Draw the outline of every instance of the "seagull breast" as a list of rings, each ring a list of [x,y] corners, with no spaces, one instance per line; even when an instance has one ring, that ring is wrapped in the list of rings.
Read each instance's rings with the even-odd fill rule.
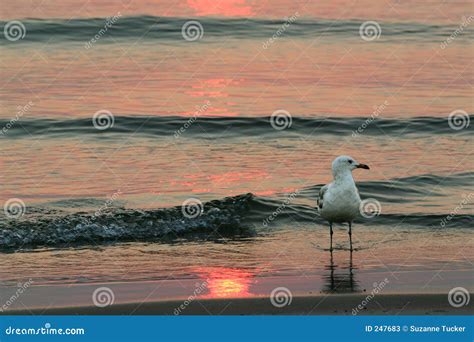
[[[353,220],[359,216],[359,209],[361,200],[354,182],[333,182],[321,188],[318,203],[319,211],[322,217],[331,222],[348,222]]]

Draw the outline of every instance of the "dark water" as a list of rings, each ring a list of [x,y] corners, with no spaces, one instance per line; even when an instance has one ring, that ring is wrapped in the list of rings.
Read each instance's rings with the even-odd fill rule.
[[[22,120],[20,124],[12,126],[8,131],[8,138],[27,138],[32,135],[47,139],[52,138],[73,138],[81,135],[99,138],[117,138],[117,135],[130,134],[138,137],[185,138],[214,139],[219,138],[224,131],[227,138],[264,136],[270,138],[286,137],[290,136],[303,138],[313,134],[333,136],[337,135],[353,137],[360,134],[358,128],[365,135],[372,136],[413,137],[418,138],[436,135],[448,135],[453,137],[472,136],[474,129],[471,125],[461,130],[456,131],[450,127],[446,118],[434,117],[416,117],[409,119],[394,119],[378,118],[375,123],[371,124],[373,120],[364,117],[356,118],[342,118],[322,117],[304,118],[296,117],[291,119],[291,127],[282,131],[274,130],[271,125],[272,117],[243,117],[225,118],[196,117],[191,119],[183,117],[157,117],[141,116],[125,117],[121,116],[114,118],[114,125],[105,131],[94,129],[92,119],[29,119]],[[0,126],[8,126],[8,121],[0,120]],[[474,120],[474,115],[469,115],[468,120]],[[178,132],[183,128],[183,134]],[[0,135],[0,139],[7,136]]]
[[[113,42],[117,39],[167,40],[173,42],[179,42],[182,37],[181,33],[182,27],[189,20],[198,19],[203,28],[206,39],[244,39],[267,38],[273,36],[288,20],[279,19],[231,18],[179,18],[144,16],[118,18],[107,30],[107,34],[103,36],[104,42]],[[56,44],[88,41],[104,28],[106,19],[102,18],[86,18],[84,19],[29,19],[22,21],[27,29],[28,35],[20,41],[24,43],[35,42],[39,43],[47,41]],[[304,38],[332,36],[343,38],[359,38],[359,28],[364,20],[335,20],[300,18],[291,23],[291,30],[285,31],[286,36],[295,38],[299,37]],[[430,24],[397,22],[382,22],[384,39],[390,41],[399,39],[404,42],[415,41],[422,41],[435,42],[449,37],[459,26],[451,24],[437,25]],[[460,39],[466,40],[474,38],[472,29],[468,29]],[[6,22],[0,22],[2,30]],[[112,20],[111,16],[108,21]],[[5,39],[5,43],[9,42]]]

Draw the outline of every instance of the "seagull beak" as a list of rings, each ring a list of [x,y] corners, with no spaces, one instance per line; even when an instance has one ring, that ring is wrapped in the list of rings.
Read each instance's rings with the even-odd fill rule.
[[[355,167],[358,168],[365,169],[369,170],[370,169],[368,165],[364,164],[359,164]]]

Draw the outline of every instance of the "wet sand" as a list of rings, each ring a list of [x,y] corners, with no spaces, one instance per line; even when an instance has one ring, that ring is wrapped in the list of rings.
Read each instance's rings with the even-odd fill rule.
[[[293,297],[289,304],[281,307],[274,306],[268,297],[226,299],[197,299],[186,302],[182,300],[177,300],[154,302],[115,304],[102,308],[89,306],[43,308],[16,310],[10,310],[1,314],[18,315],[355,315],[468,315],[474,313],[472,301],[466,305],[459,308],[451,307],[446,294],[380,294],[369,300],[365,307],[358,312],[354,311],[366,298],[368,294],[336,294],[324,296],[307,296]]]

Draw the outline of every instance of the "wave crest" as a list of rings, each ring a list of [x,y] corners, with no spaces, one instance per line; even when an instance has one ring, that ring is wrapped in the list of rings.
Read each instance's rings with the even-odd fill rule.
[[[125,241],[145,241],[169,237],[174,238],[193,233],[203,233],[208,236],[214,233],[224,235],[229,229],[234,235],[240,231],[242,215],[248,210],[253,197],[252,193],[211,201],[204,204],[202,214],[197,217],[187,217],[182,213],[181,206],[177,207],[153,210],[111,209],[96,217],[92,214],[79,213],[64,215],[56,214],[51,217],[33,213],[33,219],[17,220],[7,220],[4,228],[0,229],[0,249],[11,249],[32,248],[46,246],[66,246],[74,244],[83,244],[98,245],[104,242]]]

